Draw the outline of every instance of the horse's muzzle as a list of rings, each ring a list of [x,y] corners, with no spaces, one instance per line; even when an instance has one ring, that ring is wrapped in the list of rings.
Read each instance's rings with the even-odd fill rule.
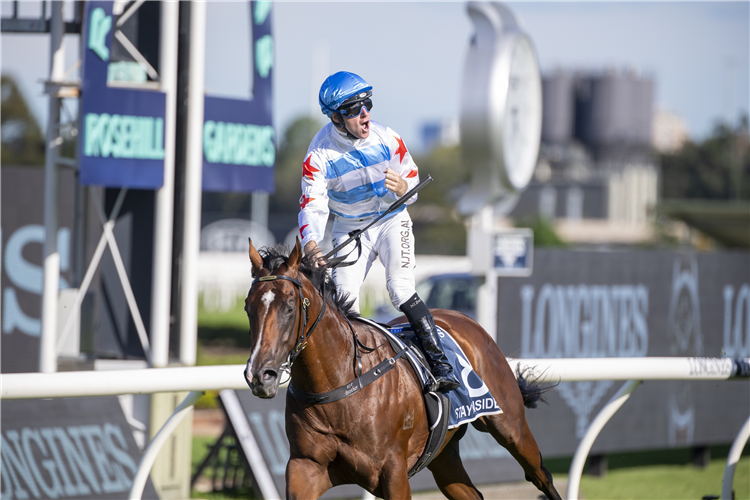
[[[246,368],[244,372],[246,382],[255,396],[262,398],[274,398],[278,391],[279,379],[278,373],[276,370],[269,368],[262,368],[251,376]]]

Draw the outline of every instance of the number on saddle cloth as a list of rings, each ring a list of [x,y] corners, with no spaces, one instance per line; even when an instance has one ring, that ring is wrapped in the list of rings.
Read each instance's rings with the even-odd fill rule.
[[[449,391],[443,394],[450,400],[451,408],[449,427],[451,429],[472,421],[482,416],[496,414],[503,412],[491,394],[489,389],[474,370],[468,359],[454,339],[443,329],[437,326],[437,331],[447,358],[454,371],[459,377],[461,384],[457,389]],[[408,323],[388,328],[392,334],[406,340],[410,343],[418,345],[415,341],[416,337]]]

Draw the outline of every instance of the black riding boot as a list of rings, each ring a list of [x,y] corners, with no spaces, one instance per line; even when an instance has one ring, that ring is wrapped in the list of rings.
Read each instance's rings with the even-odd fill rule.
[[[401,311],[406,315],[418,339],[425,354],[433,375],[437,382],[438,386],[435,390],[453,390],[459,387],[460,383],[453,373],[452,368],[448,362],[442,347],[433,318],[429,310],[416,293],[408,301],[400,306]]]

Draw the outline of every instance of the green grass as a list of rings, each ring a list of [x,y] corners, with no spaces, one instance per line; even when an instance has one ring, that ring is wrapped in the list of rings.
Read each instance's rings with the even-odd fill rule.
[[[249,349],[241,348],[243,349],[238,348],[230,352],[218,354],[207,352],[206,349],[199,345],[197,353],[196,362],[196,366],[211,366],[220,365],[241,364],[245,364],[249,356]]]
[[[608,470],[604,477],[596,477],[585,474],[581,478],[580,495],[587,500],[628,500],[633,499],[656,500],[699,500],[708,495],[720,495],[724,470],[730,445],[711,446],[711,460],[709,466],[705,468],[694,467],[691,462],[691,449],[679,449],[613,454],[607,456]],[[734,480],[735,500],[750,500],[750,447],[746,447],[742,457],[736,468]],[[567,480],[571,459],[545,459],[545,463],[556,481]]]
[[[198,342],[200,346],[225,347],[237,347],[250,348],[250,339],[248,333],[248,321],[242,299],[238,298],[234,305],[228,311],[207,311],[203,305],[203,300],[199,300],[198,317]]]
[[[248,319],[244,309],[243,299],[238,298],[234,305],[227,311],[207,311],[203,305],[202,299],[199,304],[198,317],[198,324],[201,326],[216,328],[229,328],[247,331],[248,325]]]
[[[244,311],[242,299],[238,299],[232,308],[227,311],[207,311],[203,306],[203,301],[201,297],[198,312],[198,341],[196,361],[196,366],[208,366],[232,364],[245,364],[249,356],[250,340],[248,333],[248,320]],[[219,408],[216,399],[219,391],[207,391],[196,404],[196,408],[204,409],[209,408]]]
[[[213,492],[202,492],[195,490],[191,490],[191,498],[209,499],[214,500],[237,499],[244,499],[249,500],[256,499],[251,488],[242,487],[235,490],[229,490]],[[201,436],[193,437],[191,461],[191,474],[194,474],[199,466],[207,455],[211,447],[215,443],[216,438]],[[208,477],[213,477],[214,468],[209,466],[203,471],[203,476]],[[222,460],[226,457],[226,453],[219,452]],[[218,475],[221,477],[221,470]]]
[[[707,495],[721,495],[722,481],[726,459],[712,459],[707,468],[697,468],[690,464],[655,465],[611,470],[602,478],[582,476],[580,491],[587,500],[621,500],[638,499],[675,500],[700,499]],[[734,482],[735,500],[746,500],[750,498],[750,457],[743,457],[736,468]]]

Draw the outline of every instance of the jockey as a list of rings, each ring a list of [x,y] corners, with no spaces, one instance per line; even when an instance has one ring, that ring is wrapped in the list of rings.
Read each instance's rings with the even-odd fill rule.
[[[329,76],[322,84],[319,94],[320,110],[332,120],[320,130],[312,140],[303,164],[301,207],[298,220],[303,243],[306,254],[319,256],[317,264],[326,264],[316,243],[323,239],[329,212],[335,216],[332,232],[333,246],[348,238],[349,232],[362,228],[382,213],[409,190],[419,183],[418,169],[400,136],[391,129],[370,120],[372,86],[356,74],[342,71]],[[347,293],[354,302],[353,307],[358,313],[360,288],[375,259],[379,258],[385,269],[387,287],[392,304],[404,313],[418,337],[440,389],[452,390],[460,385],[447,361],[430,311],[415,291],[415,258],[412,225],[406,206],[416,201],[416,195],[361,235],[361,257],[352,265],[333,268],[333,278],[339,293]],[[354,240],[338,253],[344,256],[356,246]]]

